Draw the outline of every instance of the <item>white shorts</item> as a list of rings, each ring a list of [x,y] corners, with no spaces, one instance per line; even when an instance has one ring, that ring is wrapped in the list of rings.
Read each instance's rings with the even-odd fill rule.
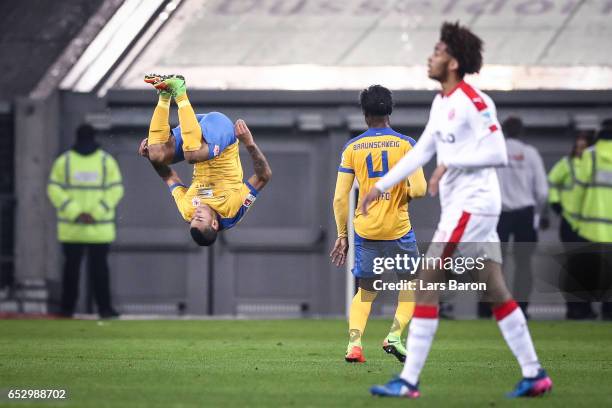
[[[494,261],[501,264],[502,260],[499,236],[497,230],[499,215],[491,215],[473,214],[465,212],[443,212],[430,246],[427,252],[427,256],[444,258],[453,257],[471,257]]]

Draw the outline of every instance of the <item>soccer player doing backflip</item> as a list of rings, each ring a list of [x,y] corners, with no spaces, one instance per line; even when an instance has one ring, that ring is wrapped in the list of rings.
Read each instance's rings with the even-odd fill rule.
[[[426,257],[451,258],[455,256],[484,258],[484,268],[473,275],[478,281],[487,283],[486,300],[492,303],[494,314],[503,337],[519,363],[523,378],[508,397],[538,396],[552,389],[552,382],[539,362],[524,315],[508,290],[502,275],[501,254],[496,228],[501,210],[501,197],[495,167],[507,165],[507,152],[493,101],[485,94],[463,81],[464,75],[479,72],[482,65],[482,40],[460,24],[443,23],[441,37],[428,61],[428,76],[441,84],[442,90],[434,99],[426,128],[415,146],[383,177],[379,180],[361,202],[361,212],[366,215],[370,206],[380,195],[399,183],[437,154],[438,165],[430,181],[430,193],[440,195],[441,217]],[[445,270],[434,268],[422,268],[419,274],[424,290],[417,290],[415,313],[408,330],[406,362],[400,376],[383,385],[370,388],[372,395],[415,398],[419,396],[419,378],[430,350],[438,324],[439,291],[427,287],[445,280]]]
[[[153,85],[158,91],[159,99],[151,120],[148,137],[140,143],[139,154],[149,159],[158,174],[169,188],[179,211],[186,222],[190,223],[190,233],[194,241],[202,246],[213,245],[219,232],[233,227],[243,218],[261,190],[271,178],[271,169],[265,157],[254,141],[252,134],[243,120],[238,120],[235,125],[224,115],[218,112],[196,115],[187,97],[184,77],[176,75],[147,75],[144,81]],[[192,183],[188,188],[169,165],[184,160],[194,163]],[[243,183],[243,173],[239,155],[239,142],[244,144],[253,162],[255,174]],[[169,121],[170,102],[173,97],[178,107],[179,127],[170,130]]]

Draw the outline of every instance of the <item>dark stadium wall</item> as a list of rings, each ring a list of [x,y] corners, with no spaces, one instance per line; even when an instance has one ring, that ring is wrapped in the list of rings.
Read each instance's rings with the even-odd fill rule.
[[[0,1],[0,52],[5,58],[0,59],[0,87],[3,91],[1,98],[11,100],[15,97],[27,95],[45,74],[49,66],[55,61],[86,23],[89,17],[95,13],[105,0],[68,0],[56,1],[34,0]]]
[[[17,282],[44,280],[55,272],[57,263],[56,241],[53,232],[55,215],[46,198],[46,188],[50,167],[59,142],[59,131],[61,121],[59,103],[59,95],[55,94],[45,100],[34,100],[27,98],[18,98],[15,105],[15,158],[15,193],[16,198],[15,267]]]

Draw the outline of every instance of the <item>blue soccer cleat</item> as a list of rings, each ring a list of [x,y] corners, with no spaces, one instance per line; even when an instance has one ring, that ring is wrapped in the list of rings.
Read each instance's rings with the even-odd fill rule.
[[[549,377],[544,369],[540,369],[535,378],[524,378],[518,382],[514,390],[506,395],[508,398],[529,397],[533,397],[540,396],[552,390],[553,383],[550,377]]]
[[[378,385],[374,386],[370,389],[370,393],[374,396],[389,397],[394,397],[415,399],[420,397],[420,393],[417,386],[413,386],[403,379],[399,377],[395,377],[385,385]]]

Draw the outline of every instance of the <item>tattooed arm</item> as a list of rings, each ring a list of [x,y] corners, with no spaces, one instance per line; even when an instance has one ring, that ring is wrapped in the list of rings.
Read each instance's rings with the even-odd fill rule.
[[[262,189],[269,181],[271,179],[272,173],[271,169],[264,155],[254,141],[251,133],[245,122],[240,119],[236,122],[235,129],[236,137],[244,144],[253,162],[254,170],[255,174],[248,179],[249,183],[258,191]]]

